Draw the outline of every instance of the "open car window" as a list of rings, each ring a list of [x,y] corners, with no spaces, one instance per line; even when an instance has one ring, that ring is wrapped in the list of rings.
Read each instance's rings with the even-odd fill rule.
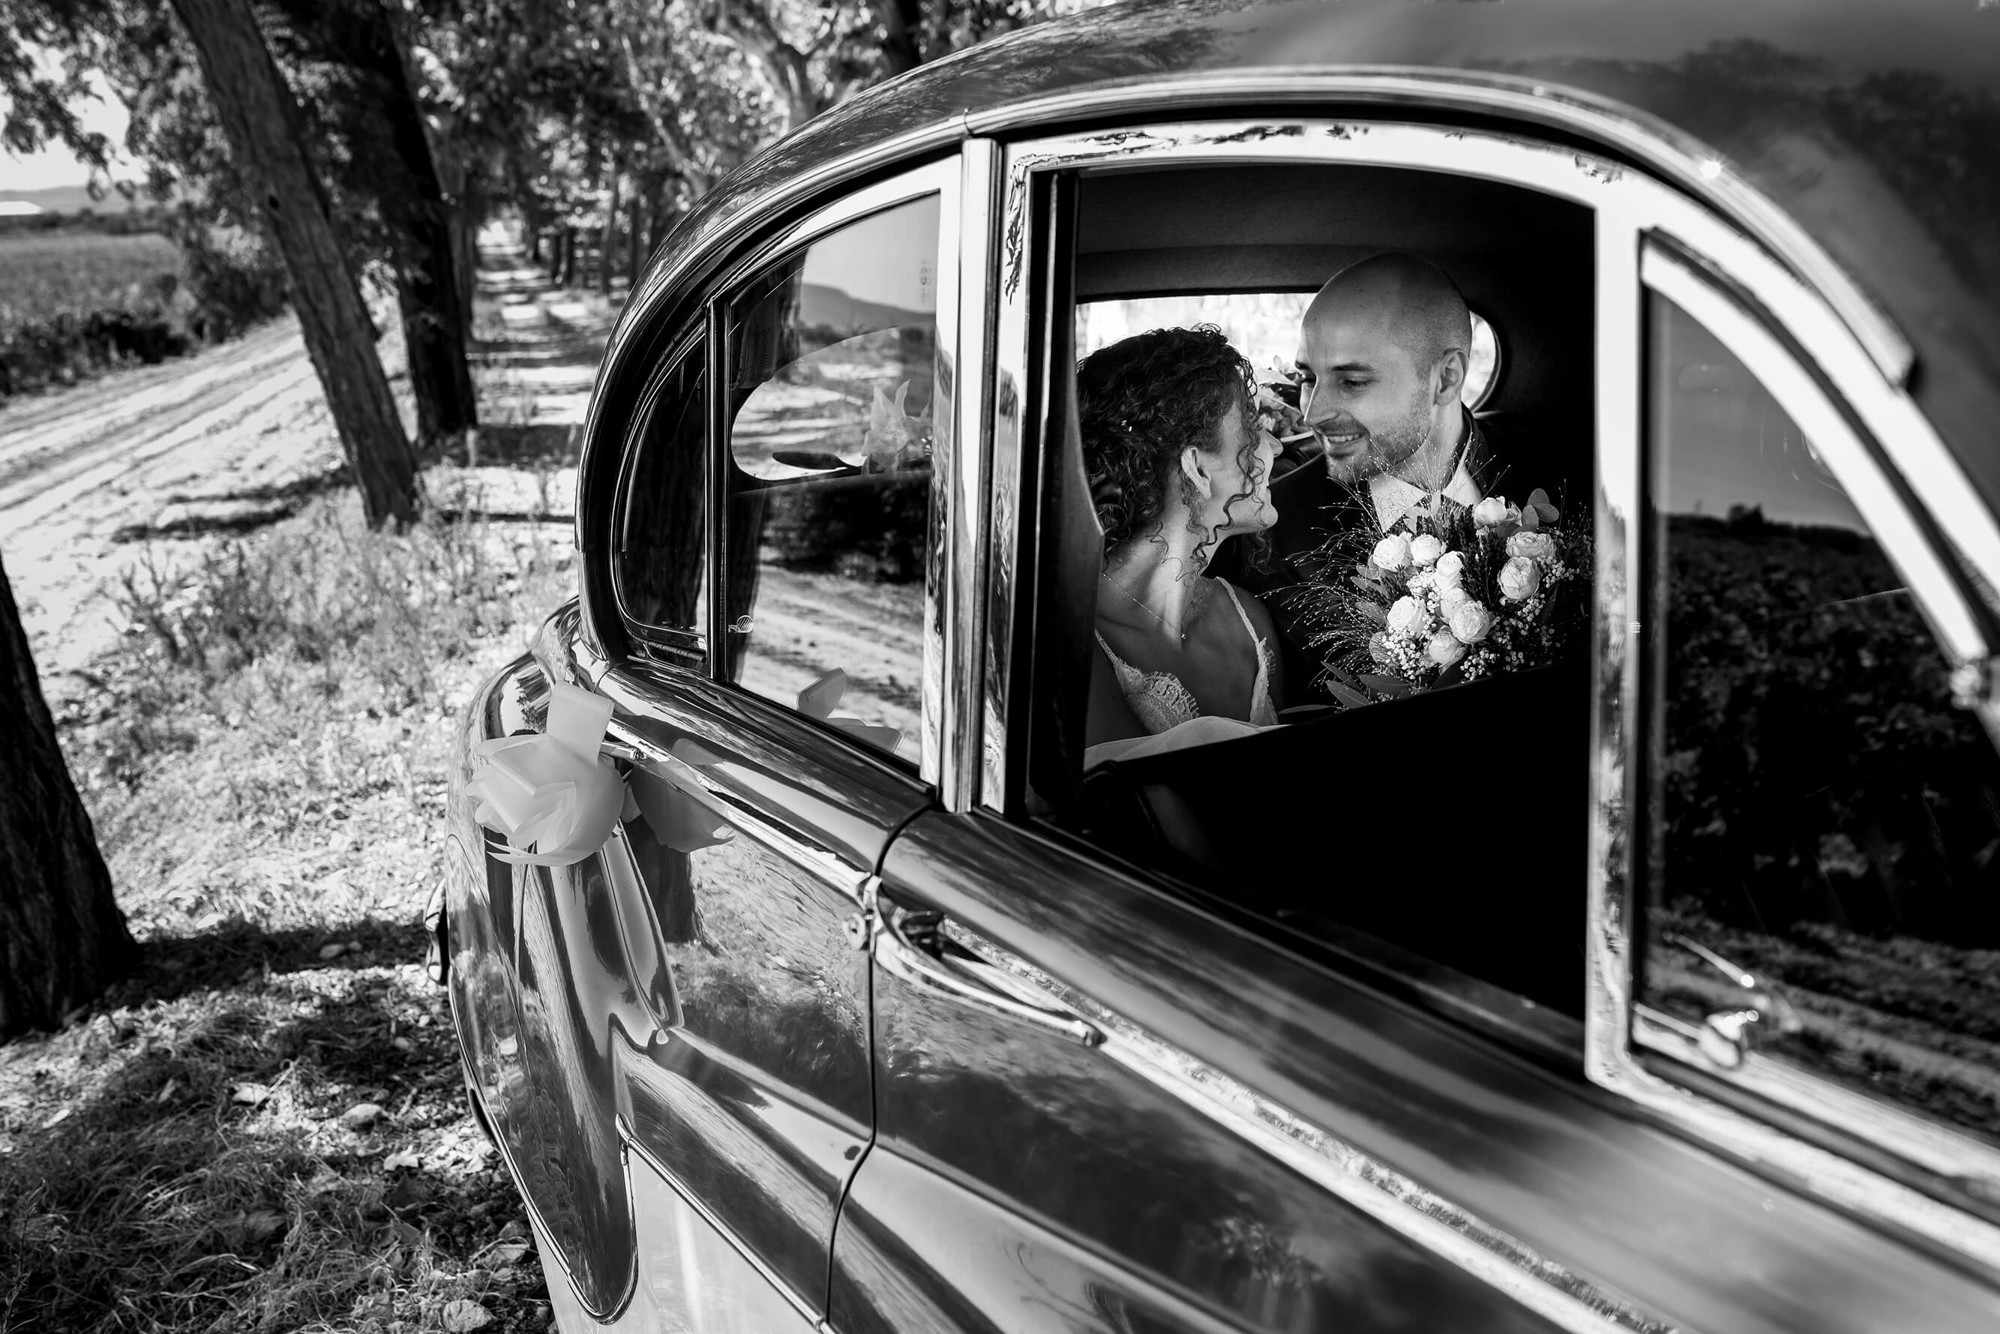
[[[1359,966],[1572,1051],[1580,1046],[1591,693],[1585,635],[1522,671],[1495,667],[1480,681],[1343,698],[1315,646],[1279,603],[1307,581],[1345,590],[1350,570],[1327,562],[1310,578],[1270,579],[1291,555],[1250,537],[1230,537],[1204,572],[1232,583],[1283,658],[1285,724],[1191,745],[1146,745],[1102,756],[1037,742],[1076,768],[1081,791],[1068,800],[1061,779],[1028,777],[1030,808],[1044,795],[1055,823],[1173,893],[1192,895]],[[1068,302],[1045,313],[1049,339],[1073,344],[1052,357],[1048,445],[1067,454],[1041,476],[1063,480],[1058,512],[1043,509],[1034,680],[1055,691],[1080,689],[1073,669],[1051,666],[1048,641],[1094,643],[1098,626],[1084,584],[1095,585],[1104,548],[1074,536],[1091,532],[1078,400],[1077,360],[1145,330],[1215,325],[1264,379],[1295,363],[1302,316],[1321,283],[1345,266],[1383,251],[1401,250],[1441,269],[1482,315],[1462,404],[1478,403],[1511,472],[1489,485],[1493,496],[1526,477],[1564,476],[1578,501],[1590,494],[1593,433],[1595,251],[1591,210],[1550,194],[1467,175],[1326,163],[1214,165],[1080,174],[1065,199],[1074,216],[1047,218],[1050,235],[1076,238],[1050,265],[1074,274]],[[1310,528],[1341,524],[1317,462],[1280,474],[1271,496]],[[1075,711],[1036,696],[1033,727]],[[1283,208],[1245,211],[1225,204],[1248,197],[1282,200]],[[1524,488],[1494,551],[1520,528]],[[1575,571],[1587,626],[1588,562]],[[1506,329],[1507,373],[1499,374],[1496,329]],[[1587,534],[1586,503],[1567,520]]]
[[[730,417],[724,468],[725,679],[914,766],[920,760],[923,602],[931,483],[932,410],[937,327],[938,196],[928,195],[861,218],[778,260],[746,281],[725,306]]]

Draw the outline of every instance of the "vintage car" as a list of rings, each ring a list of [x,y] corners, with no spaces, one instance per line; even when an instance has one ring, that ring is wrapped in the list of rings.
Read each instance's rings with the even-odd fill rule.
[[[942,60],[827,112],[724,181],[672,234],[629,299],[596,381],[578,478],[579,595],[470,703],[460,734],[436,936],[474,1103],[521,1189],[562,1328],[727,1331],[1984,1331],[2000,1327],[2000,341],[2000,8],[1982,0],[1292,5],[1198,1],[1086,11]],[[1589,643],[1570,662],[1359,708],[1325,708],[1242,739],[1083,769],[1095,578],[1103,554],[1079,451],[1074,366],[1089,348],[1149,325],[1215,320],[1260,364],[1291,358],[1301,304],[1343,264],[1388,249],[1445,267],[1486,331],[1477,413],[1571,469],[1566,517],[1593,539]],[[525,863],[473,795],[499,741],[539,734],[571,688],[607,706],[602,752],[629,796],[582,852]]]

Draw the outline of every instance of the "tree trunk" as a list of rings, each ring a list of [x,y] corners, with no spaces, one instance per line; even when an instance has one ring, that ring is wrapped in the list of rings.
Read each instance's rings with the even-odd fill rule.
[[[645,225],[644,192],[636,181],[629,207],[626,266],[628,298],[637,289],[643,259],[642,240]]]
[[[270,56],[247,0],[173,0],[173,7],[192,36],[207,87],[237,163],[261,194],[267,223],[284,257],[307,348],[323,387],[348,460],[361,489],[365,515],[370,525],[414,520],[419,509],[416,464],[375,349],[369,318],[338,238],[322,186],[310,169],[301,141],[299,108]]]
[[[427,447],[477,427],[476,396],[466,356],[472,306],[463,297],[453,237],[454,214],[410,76],[410,66],[382,0],[352,9],[362,23],[354,29],[352,57],[367,68],[380,90],[379,111],[388,128],[401,172],[377,197],[384,217],[390,225],[411,382],[419,407],[420,438]]]
[[[621,203],[620,189],[622,177],[614,149],[610,160],[608,195],[605,219],[599,250],[598,283],[600,293],[606,296],[610,294],[612,282],[612,258],[615,251],[616,231]]]
[[[0,1040],[31,1030],[53,1028],[70,1012],[94,997],[135,964],[140,953],[113,898],[109,875],[94,839],[91,821],[71,780],[4,571],[0,567],[0,733],[8,742],[0,751]]]

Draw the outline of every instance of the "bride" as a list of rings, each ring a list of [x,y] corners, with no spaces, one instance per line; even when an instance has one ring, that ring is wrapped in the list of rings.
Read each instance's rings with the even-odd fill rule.
[[[1221,541],[1231,535],[1258,535],[1277,520],[1268,483],[1279,442],[1258,427],[1250,365],[1213,326],[1141,333],[1094,352],[1078,365],[1078,402],[1084,457],[1106,546],[1096,603],[1096,644],[1087,723],[1088,765],[1135,749],[1106,743],[1175,732],[1175,745],[1214,740],[1275,723],[1282,686],[1273,619],[1257,598],[1202,572]]]

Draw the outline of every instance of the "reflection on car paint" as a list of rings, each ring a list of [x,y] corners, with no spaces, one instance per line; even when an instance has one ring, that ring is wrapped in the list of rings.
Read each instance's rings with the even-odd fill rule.
[[[784,1299],[771,1283],[667,1182],[642,1153],[634,1153],[629,1161],[630,1187],[640,1237],[656,1241],[660,1249],[648,1253],[656,1261],[643,1267],[628,1323],[646,1334],[697,1330],[702,1334],[801,1334],[813,1328],[813,1321]]]
[[[717,809],[672,780],[672,768],[641,763],[633,771],[642,813],[625,824],[622,845],[628,848],[677,997],[678,1022],[649,1043],[620,1045],[618,1099],[636,1145],[661,1163],[794,1293],[817,1308],[823,1299],[826,1254],[841,1193],[867,1139],[871,1115],[868,1079],[867,958],[848,947],[839,922],[853,909],[853,899],[723,821]],[[699,757],[711,774],[724,761],[712,748],[674,743],[669,754]]]
[[[1305,1331],[1356,1325],[1372,1329],[1525,1331],[1555,1328],[1524,1309],[1496,1306],[1491,1288],[1331,1198],[1322,1189],[1092,1049],[939,1001],[882,976],[878,994],[878,1144],[856,1182],[836,1246],[835,1324],[845,1331],[921,1328],[915,1310],[948,1305],[950,1291],[979,1306],[970,1324],[1039,1331],[1219,1328],[1204,1305],[1267,1329]],[[948,1179],[1002,1186],[1020,1213],[979,1205]],[[977,1283],[966,1281],[971,1254],[995,1258]],[[1056,1220],[1085,1245],[1077,1245],[1035,1219]]]

